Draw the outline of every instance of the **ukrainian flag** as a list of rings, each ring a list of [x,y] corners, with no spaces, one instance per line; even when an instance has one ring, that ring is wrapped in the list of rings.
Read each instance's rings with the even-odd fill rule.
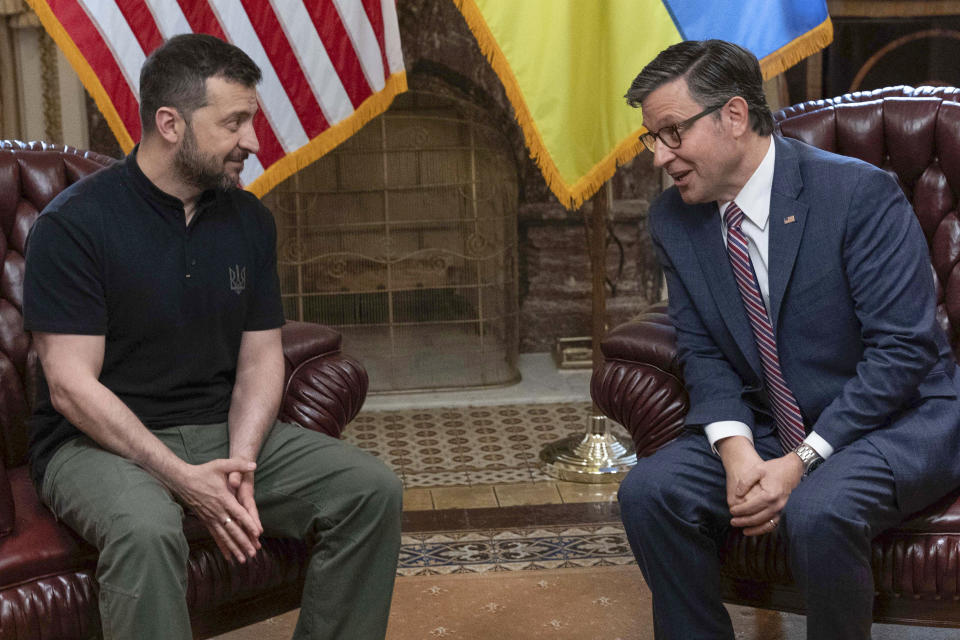
[[[577,207],[613,175],[617,165],[628,161],[643,149],[637,138],[642,131],[639,112],[627,106],[623,97],[637,73],[664,48],[680,41],[716,38],[732,41],[752,51],[760,60],[765,79],[774,76],[831,43],[833,34],[825,0],[454,0],[504,85],[526,139],[527,146],[554,194],[567,207]]]

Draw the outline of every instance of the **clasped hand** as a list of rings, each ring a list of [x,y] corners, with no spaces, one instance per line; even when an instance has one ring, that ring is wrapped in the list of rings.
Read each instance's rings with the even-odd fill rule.
[[[798,456],[791,452],[781,457],[763,461],[750,445],[749,453],[742,451],[737,455],[724,456],[724,465],[727,477],[727,498],[731,516],[731,525],[743,530],[744,535],[752,536],[770,533],[779,521],[780,514],[794,488],[798,485],[802,477],[802,464]]]
[[[260,547],[259,537],[263,531],[254,500],[253,488],[255,463],[239,458],[217,459],[201,465],[188,465],[186,473],[176,479],[171,487],[185,505],[199,517],[211,534],[218,547],[226,558],[234,558],[241,563],[254,556]]]

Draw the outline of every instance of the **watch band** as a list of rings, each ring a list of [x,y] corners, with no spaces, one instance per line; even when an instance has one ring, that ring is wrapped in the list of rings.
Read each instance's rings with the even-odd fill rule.
[[[825,460],[811,446],[805,443],[802,443],[794,449],[794,453],[800,458],[803,466],[803,476],[809,475]]]

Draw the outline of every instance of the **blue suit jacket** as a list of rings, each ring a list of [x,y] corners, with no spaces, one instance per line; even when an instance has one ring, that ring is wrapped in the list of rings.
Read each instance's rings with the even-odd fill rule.
[[[935,293],[927,245],[916,217],[895,180],[878,168],[858,160],[828,153],[792,139],[775,136],[776,156],[769,220],[769,276],[771,317],[783,373],[809,426],[838,450],[859,438],[869,438],[890,464],[896,478],[901,509],[907,512],[920,508],[960,482],[960,403],[955,402],[960,381],[945,337],[935,322]],[[773,421],[763,380],[762,366],[721,235],[721,219],[716,204],[686,205],[673,187],[659,197],[650,210],[650,231],[668,282],[670,315],[677,330],[678,350],[690,399],[687,425],[700,425],[719,420],[740,420],[755,429],[771,429]],[[926,402],[930,398],[953,399],[946,402]]]

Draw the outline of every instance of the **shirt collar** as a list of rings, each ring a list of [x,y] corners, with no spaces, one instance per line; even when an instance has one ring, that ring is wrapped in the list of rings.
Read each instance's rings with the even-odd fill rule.
[[[760,229],[764,229],[768,223],[775,163],[775,146],[772,136],[768,137],[769,147],[762,161],[741,190],[734,199],[747,218]],[[718,202],[719,209],[722,215],[730,201]]]
[[[142,171],[137,162],[137,154],[139,150],[139,144],[137,144],[125,159],[124,163],[134,185],[140,192],[154,200],[170,208],[175,208],[179,207],[182,211],[182,203],[180,200],[158,188]]]
[[[137,162],[136,157],[139,147],[139,142],[123,161],[136,188],[155,201],[175,210],[182,216],[183,210],[183,201],[165,192],[155,185],[142,171]],[[205,191],[199,196],[196,209],[198,213],[207,208],[217,201],[217,190],[210,189]]]

